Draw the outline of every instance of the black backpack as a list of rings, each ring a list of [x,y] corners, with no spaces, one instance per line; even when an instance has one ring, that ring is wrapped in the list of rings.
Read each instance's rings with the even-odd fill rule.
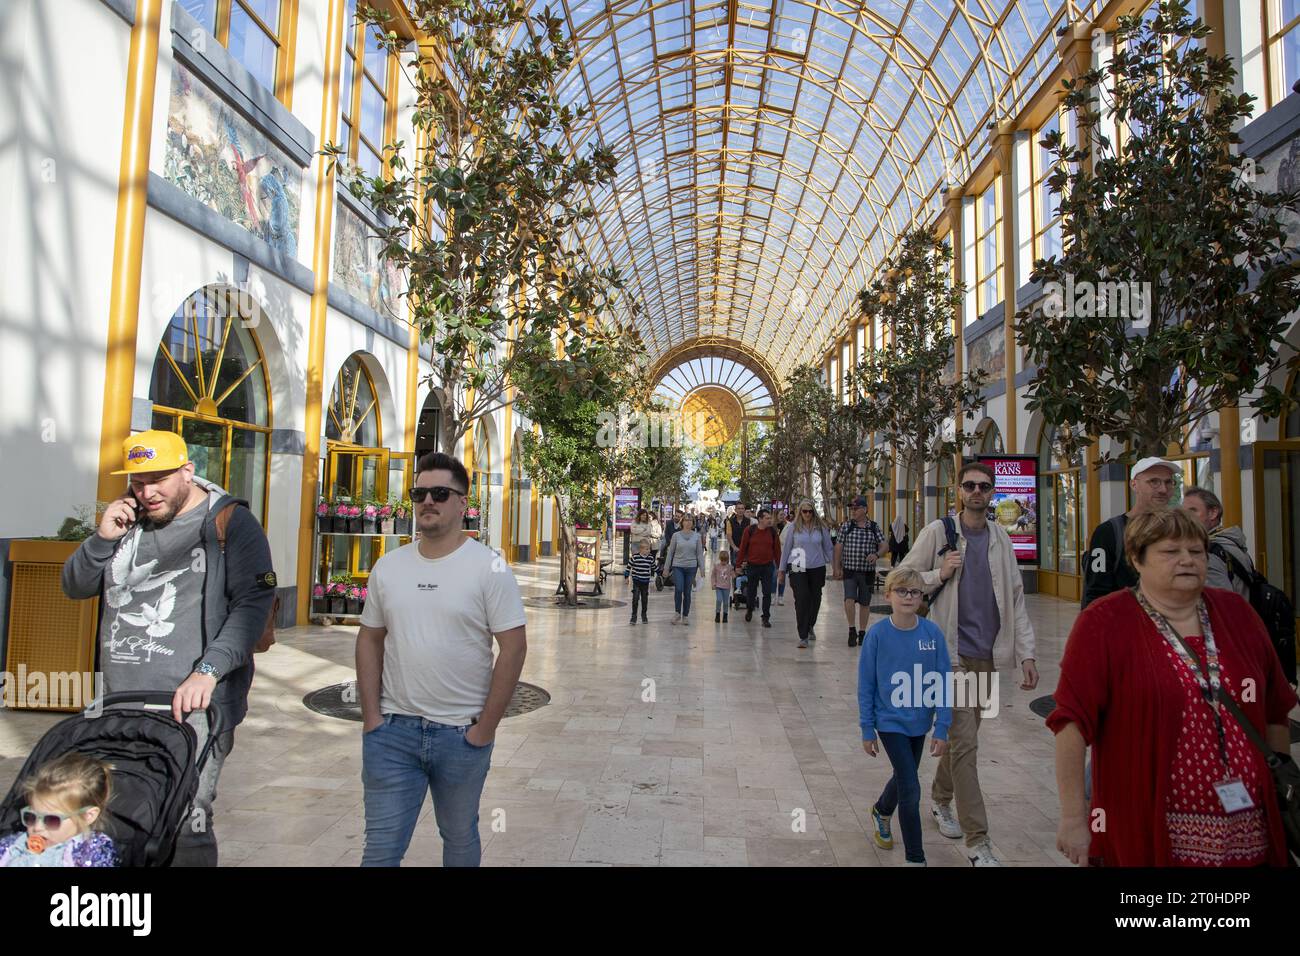
[[[1228,567],[1230,576],[1247,581],[1249,593],[1249,603],[1263,621],[1275,650],[1281,662],[1285,676],[1290,684],[1295,685],[1297,681],[1295,635],[1295,608],[1285,592],[1273,585],[1255,569],[1244,567],[1222,544],[1210,543],[1210,552],[1224,560]]]

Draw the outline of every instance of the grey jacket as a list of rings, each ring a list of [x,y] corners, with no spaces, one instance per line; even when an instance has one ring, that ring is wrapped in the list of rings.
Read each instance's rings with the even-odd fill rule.
[[[1206,586],[1232,590],[1249,600],[1249,581],[1233,572],[1226,561],[1211,551],[1208,557],[1208,566]],[[1216,528],[1209,534],[1210,547],[1220,546],[1247,570],[1254,570],[1254,566],[1249,554],[1244,533],[1238,526]]]
[[[202,605],[204,655],[193,664],[210,663],[221,676],[211,702],[219,711],[225,730],[233,729],[247,714],[247,699],[254,672],[253,653],[271,613],[276,591],[269,544],[265,534],[243,500],[237,499],[217,485],[197,477],[194,482],[208,492],[208,514],[201,531],[206,568]],[[118,541],[109,541],[93,533],[64,564],[61,581],[64,593],[71,599],[86,599],[102,594],[106,570],[121,544],[142,530],[139,523]],[[215,522],[219,510],[231,501],[238,504],[228,525],[224,561],[221,556]],[[156,688],[171,692],[176,688]]]
[[[674,567],[693,568],[700,568],[705,561],[703,539],[697,531],[693,530],[689,532],[679,531],[671,538],[663,565],[666,570]]]

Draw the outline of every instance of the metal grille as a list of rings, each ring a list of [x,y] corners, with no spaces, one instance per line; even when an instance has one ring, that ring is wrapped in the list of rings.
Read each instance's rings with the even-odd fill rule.
[[[307,694],[303,699],[304,705],[313,712],[340,719],[358,721],[363,720],[357,695],[355,680],[325,687]],[[519,681],[503,717],[507,718],[529,713],[547,705],[551,698],[543,688]]]

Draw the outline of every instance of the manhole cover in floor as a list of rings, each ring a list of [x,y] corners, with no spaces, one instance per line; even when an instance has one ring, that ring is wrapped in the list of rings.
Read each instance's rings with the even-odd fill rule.
[[[525,597],[523,603],[529,607],[544,608],[562,610],[591,610],[626,606],[629,602],[596,596],[580,596],[576,607],[562,603],[561,597],[553,596],[547,597]]]
[[[305,695],[303,702],[306,707],[316,713],[340,719],[362,721],[361,707],[357,699],[355,682],[346,682],[325,687]],[[519,682],[503,717],[507,718],[529,713],[547,705],[551,698],[547,691],[535,685]]]
[[[1029,705],[1029,709],[1036,715],[1045,719],[1056,709],[1056,703],[1053,696],[1047,695],[1032,700]]]

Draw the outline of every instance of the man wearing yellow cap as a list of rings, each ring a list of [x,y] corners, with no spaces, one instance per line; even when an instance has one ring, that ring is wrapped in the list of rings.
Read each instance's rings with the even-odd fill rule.
[[[64,564],[62,588],[74,600],[102,596],[97,666],[106,693],[153,691],[171,692],[173,717],[188,720],[198,733],[200,749],[207,740],[209,707],[221,725],[201,774],[194,814],[177,841],[175,865],[217,865],[217,846],[212,827],[212,805],[222,764],[233,746],[233,728],[244,718],[253,674],[252,655],[273,610],[276,582],[266,535],[244,502],[196,475],[185,441],[176,433],[152,430],[127,437],[123,447],[125,493],[107,507],[96,530]]]

